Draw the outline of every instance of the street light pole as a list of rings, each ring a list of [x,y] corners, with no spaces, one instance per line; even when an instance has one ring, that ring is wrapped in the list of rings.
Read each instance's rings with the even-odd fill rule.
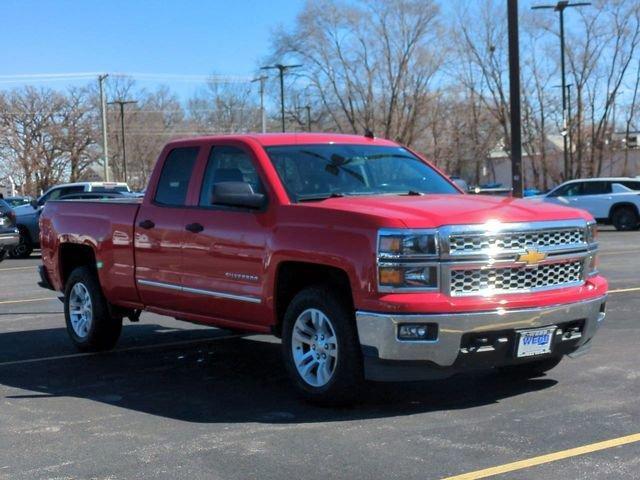
[[[519,47],[518,22],[518,0],[508,0],[508,13],[509,75],[511,143],[512,185],[513,195],[520,199],[523,195],[522,162],[521,129],[520,86]]]
[[[104,82],[108,76],[106,73],[98,77],[99,82],[100,98],[102,131],[103,149],[103,160],[104,174],[103,172],[104,181],[109,182],[109,169],[108,146],[107,125],[106,102],[104,86]]]
[[[561,67],[562,108],[562,117],[563,129],[567,130],[567,92],[565,68],[565,48],[564,25],[564,9],[571,7],[589,6],[591,2],[580,2],[572,3],[568,0],[561,0],[555,5],[545,5],[533,6],[532,9],[552,9],[559,12],[560,30],[560,45]],[[564,169],[564,181],[569,180],[571,175],[569,162],[568,139],[566,133],[563,137]]]
[[[265,76],[261,76],[252,80],[252,82],[259,82],[260,107],[261,115],[261,125],[262,133],[266,133],[266,114],[264,106],[264,98],[265,82],[268,78],[266,75]]]
[[[310,105],[306,105],[305,108],[306,112],[307,130],[309,132],[311,132],[311,107]]]
[[[125,130],[124,119],[124,105],[129,104],[134,104],[138,101],[130,100],[116,100],[108,103],[110,105],[119,105],[120,113],[121,127],[122,143],[123,165],[123,170],[124,180],[126,184],[128,181],[127,169],[126,154]]]
[[[280,90],[281,104],[281,124],[282,132],[286,132],[285,117],[284,94],[284,73],[290,69],[302,67],[303,66],[299,64],[291,65],[276,64],[269,66],[265,66],[260,69],[265,70],[270,70],[275,69],[279,71]]]

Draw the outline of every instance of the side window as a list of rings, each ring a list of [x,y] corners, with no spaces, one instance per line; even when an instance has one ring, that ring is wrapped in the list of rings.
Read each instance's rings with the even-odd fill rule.
[[[159,180],[154,201],[159,204],[170,206],[182,206],[185,204],[189,183],[199,150],[197,147],[189,147],[185,148],[177,148],[171,151],[165,160]]]
[[[240,148],[231,146],[224,146],[216,147],[214,146],[210,154],[205,172],[201,189],[199,204],[201,206],[212,206],[211,199],[216,183],[225,182],[243,182],[248,183],[252,186],[254,193],[265,193],[257,171],[250,155]]]
[[[58,190],[59,194],[57,198],[63,199],[65,196],[77,193],[81,193],[84,192],[84,186],[74,186],[72,187],[65,187]],[[49,198],[52,199],[54,198]]]
[[[593,181],[589,182],[584,182],[583,187],[582,195],[595,195],[606,194],[611,193],[611,183],[602,181]]]
[[[42,200],[43,204],[50,200],[55,200],[59,198],[61,196],[62,192],[62,188],[58,188],[49,192]]]
[[[578,182],[574,182],[563,186],[556,189],[550,196],[554,197],[565,196],[571,197],[581,195],[582,189],[582,183]]]

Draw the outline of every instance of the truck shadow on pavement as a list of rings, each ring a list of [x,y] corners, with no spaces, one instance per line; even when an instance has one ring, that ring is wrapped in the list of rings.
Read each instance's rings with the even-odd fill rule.
[[[439,381],[393,384],[368,384],[363,393],[364,400],[354,407],[334,409],[310,405],[298,399],[286,376],[280,356],[280,344],[270,337],[232,338],[215,338],[229,335],[226,331],[210,329],[170,330],[158,325],[126,325],[118,351],[78,357],[70,345],[64,328],[0,333],[0,383],[7,398],[15,405],[37,398],[40,403],[48,398],[63,397],[89,399],[116,407],[189,422],[208,423],[254,422],[280,424],[337,421],[400,416],[433,411],[463,409],[496,403],[502,399],[552,387],[558,382],[546,377],[518,381],[503,378],[491,373],[475,373]],[[73,402],[54,402],[49,408],[64,417],[64,408]],[[154,343],[160,344],[155,347],[145,347]]]

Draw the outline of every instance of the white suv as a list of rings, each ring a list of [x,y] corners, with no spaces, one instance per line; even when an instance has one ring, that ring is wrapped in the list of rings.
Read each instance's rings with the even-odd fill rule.
[[[620,178],[602,178],[571,180],[556,187],[546,194],[535,197],[529,197],[534,201],[541,200],[586,210],[600,222],[614,225],[617,230],[636,230],[640,225],[640,178]]]

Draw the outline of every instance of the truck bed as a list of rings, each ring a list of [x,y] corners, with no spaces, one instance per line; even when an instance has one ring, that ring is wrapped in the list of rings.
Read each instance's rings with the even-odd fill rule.
[[[71,200],[51,201],[47,203],[41,216],[41,236],[43,256],[43,263],[49,273],[52,284],[58,290],[62,290],[64,285],[63,273],[56,267],[60,264],[58,256],[66,251],[57,247],[60,242],[74,245],[91,247],[95,253],[97,270],[105,294],[111,298],[120,298],[124,303],[139,302],[134,276],[135,271],[134,250],[134,229],[135,221],[142,199],[132,198],[123,199]]]

